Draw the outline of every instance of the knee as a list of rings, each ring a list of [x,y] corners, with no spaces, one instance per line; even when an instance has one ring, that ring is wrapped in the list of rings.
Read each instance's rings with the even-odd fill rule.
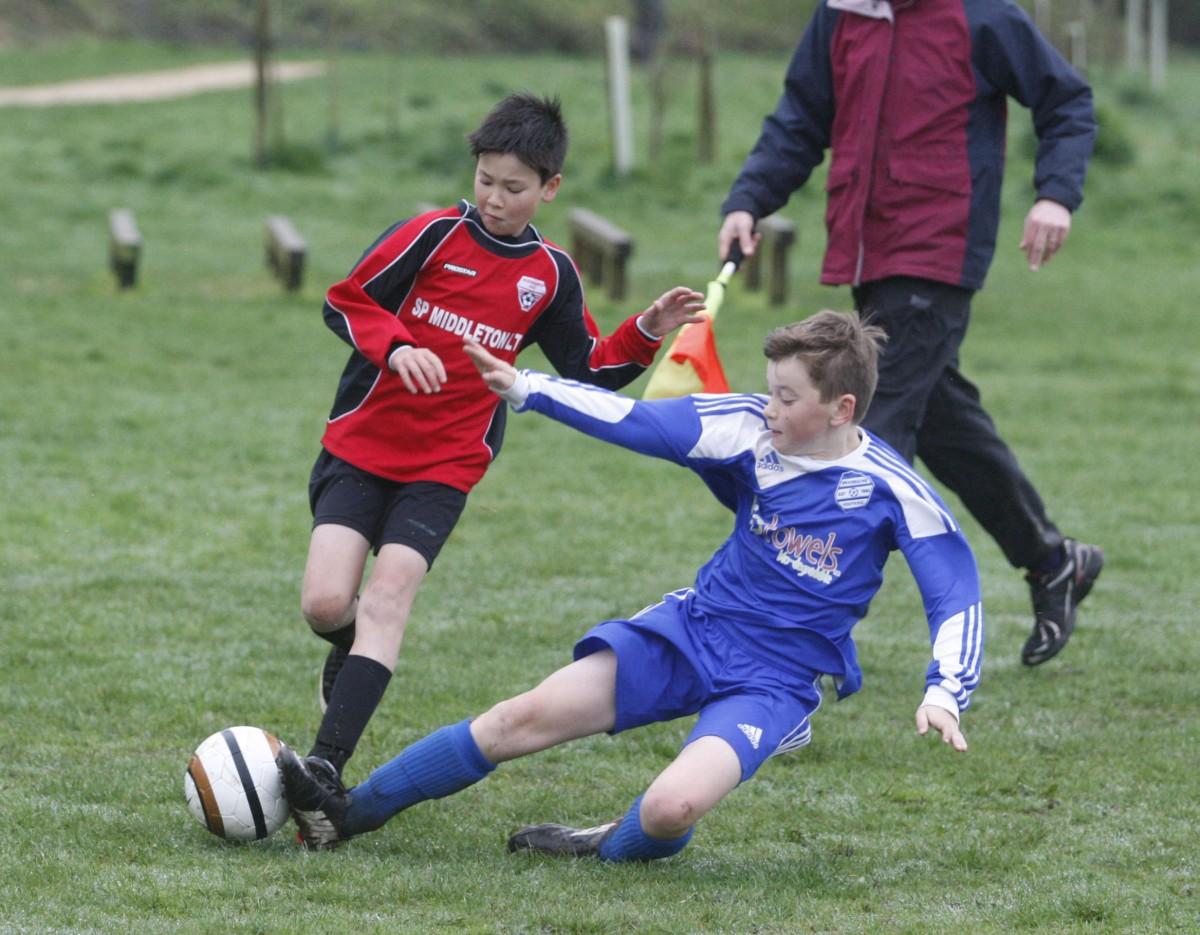
[[[327,632],[338,629],[350,622],[347,618],[351,616],[355,594],[342,594],[332,591],[306,590],[301,597],[301,611],[305,620],[314,631]]]
[[[643,795],[640,811],[642,827],[646,834],[652,837],[667,839],[681,836],[698,821],[701,813],[690,797],[678,791],[652,788]]]

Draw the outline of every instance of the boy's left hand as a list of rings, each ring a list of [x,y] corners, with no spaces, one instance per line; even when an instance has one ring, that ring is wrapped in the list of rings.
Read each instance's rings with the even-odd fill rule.
[[[934,705],[923,705],[916,711],[916,722],[917,732],[922,736],[926,735],[931,726],[940,733],[944,742],[960,752],[965,752],[967,748],[967,743],[957,720],[954,715],[945,709]]]
[[[661,296],[640,315],[640,322],[643,329],[657,338],[661,338],[683,325],[701,320],[697,313],[704,309],[704,295],[687,287],[677,286]]]

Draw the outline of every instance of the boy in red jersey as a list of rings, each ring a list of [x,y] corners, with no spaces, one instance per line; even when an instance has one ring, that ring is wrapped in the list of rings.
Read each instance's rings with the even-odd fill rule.
[[[466,201],[395,224],[368,249],[348,277],[328,290],[323,312],[327,326],[353,348],[341,379],[308,489],[314,520],[301,597],[303,615],[315,632],[332,645],[321,676],[322,722],[308,760],[311,767],[337,780],[385,691],[396,662],[410,609],[419,586],[461,514],[468,495],[498,451],[504,427],[504,406],[483,384],[461,348],[467,337],[511,364],[523,348],[536,343],[561,375],[615,390],[631,382],[650,364],[665,335],[696,318],[703,296],[678,286],[602,338],[585,305],[579,275],[570,257],[529,224],[540,204],[555,199],[568,139],[558,100],[516,93],[500,102],[468,138],[476,161],[473,205]],[[363,574],[372,549],[377,556],[364,586]]]

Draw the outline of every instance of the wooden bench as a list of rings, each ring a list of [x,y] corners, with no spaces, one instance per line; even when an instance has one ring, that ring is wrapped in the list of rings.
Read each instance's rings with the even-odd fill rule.
[[[614,301],[625,298],[627,282],[626,265],[635,245],[631,235],[607,219],[585,208],[573,208],[568,213],[568,223],[572,241],[572,255],[579,268],[590,278],[603,286]]]
[[[133,212],[128,209],[113,209],[109,215],[110,249],[110,265],[117,278],[118,286],[122,289],[130,288],[136,284],[137,270],[142,244],[142,239]]]
[[[305,241],[288,218],[282,215],[269,215],[266,220],[266,264],[283,284],[287,291],[296,291],[301,285],[307,246]]]
[[[788,271],[787,256],[789,248],[796,242],[796,226],[793,222],[776,214],[758,220],[756,227],[762,238],[754,255],[747,260],[743,270],[745,286],[750,292],[759,289],[762,281],[762,265],[767,263],[768,300],[771,305],[783,304],[787,300],[788,290]]]

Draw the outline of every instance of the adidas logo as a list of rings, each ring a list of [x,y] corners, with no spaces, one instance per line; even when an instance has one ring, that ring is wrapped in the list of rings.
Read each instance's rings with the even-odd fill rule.
[[[762,735],[762,728],[743,723],[738,723],[738,727],[748,739],[754,749],[758,750]]]
[[[762,471],[768,471],[783,472],[783,467],[776,452],[772,450],[756,462],[756,469]]]

